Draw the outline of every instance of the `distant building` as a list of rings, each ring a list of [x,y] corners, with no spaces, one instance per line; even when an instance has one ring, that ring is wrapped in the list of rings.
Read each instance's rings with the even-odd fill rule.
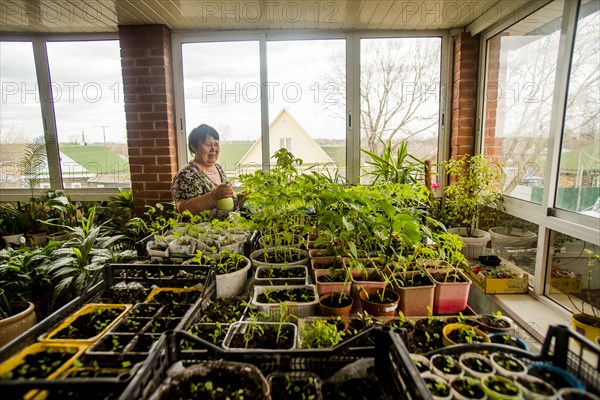
[[[269,142],[271,154],[282,148],[286,148],[289,151],[296,157],[303,160],[304,164],[323,164],[334,163],[330,156],[325,152],[286,109],[282,110],[273,121],[269,128]],[[259,138],[249,149],[239,162],[240,165],[262,165],[262,139]]]

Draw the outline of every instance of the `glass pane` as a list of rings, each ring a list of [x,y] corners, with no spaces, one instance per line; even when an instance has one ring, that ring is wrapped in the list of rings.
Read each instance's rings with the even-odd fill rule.
[[[600,252],[600,247],[595,245],[558,232],[552,232],[549,261],[550,269],[546,283],[546,292],[549,297],[558,302],[575,313],[583,311],[591,312],[590,304],[598,310],[600,306],[600,263],[596,257]]]
[[[600,30],[600,2],[591,0],[581,2],[570,75],[560,163],[560,171],[556,201],[556,207],[600,218],[600,56],[600,48],[598,44],[598,34]]]
[[[557,63],[563,1],[555,1],[523,20],[491,38],[487,42],[485,89],[483,153],[493,160],[504,164],[506,176],[503,194],[537,203],[541,202],[543,194],[545,167],[556,70]]]
[[[234,183],[238,174],[248,172],[239,165],[261,135],[259,45],[257,41],[239,42],[187,43],[182,45],[182,51],[186,126],[188,133],[201,124],[207,124],[216,129],[220,137],[220,152],[218,162],[225,170],[229,179]],[[257,157],[247,164],[255,163],[262,165],[261,147],[257,146]]]
[[[26,143],[32,143],[36,139],[44,136],[38,87],[32,46],[31,42],[0,42],[0,78],[2,98],[0,108],[0,182],[0,189],[15,188],[30,188],[21,173],[21,162],[24,156]],[[39,181],[36,187],[49,187],[49,178],[46,166],[44,173],[39,176]]]
[[[56,118],[63,182],[65,188],[129,187],[130,183],[120,52],[119,42],[115,40],[103,41],[47,42],[47,49]]]
[[[508,214],[502,214],[496,222],[496,226],[490,229],[492,251],[501,258],[508,261],[532,276],[535,276],[535,264],[537,253],[537,243],[538,225],[533,223]]]
[[[401,140],[408,140],[408,153],[421,160],[429,160],[436,164],[438,152],[439,100],[440,84],[441,38],[389,38],[361,39],[360,101],[361,113],[360,123],[361,133],[361,147],[374,153],[380,155],[383,147],[380,138],[386,142],[391,140],[395,148]],[[361,154],[361,166],[366,162],[365,154]],[[364,176],[361,181],[366,184]]]
[[[308,40],[268,42],[267,47],[269,94],[269,116],[270,120],[269,135],[271,156],[281,148],[285,148],[304,161],[303,165],[308,167],[316,165],[338,167],[341,175],[345,176],[346,138],[345,120],[346,108],[345,94],[346,82],[346,73],[345,40]]]

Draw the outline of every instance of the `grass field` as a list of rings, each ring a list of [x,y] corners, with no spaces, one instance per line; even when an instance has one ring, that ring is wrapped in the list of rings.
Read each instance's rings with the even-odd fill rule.
[[[69,145],[61,144],[60,149],[62,153],[63,153],[85,168],[93,172],[97,172],[108,173],[118,171],[124,171],[128,170],[128,162],[123,158],[109,148],[102,145],[89,145],[85,146],[75,145]]]
[[[235,170],[238,163],[250,148],[253,143],[226,143],[220,142],[220,150],[219,159],[218,163],[226,170]]]

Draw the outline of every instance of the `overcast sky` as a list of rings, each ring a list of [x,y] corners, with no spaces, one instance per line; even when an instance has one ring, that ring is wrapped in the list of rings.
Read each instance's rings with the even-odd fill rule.
[[[120,59],[118,41],[98,42],[60,42],[48,43],[48,54],[60,142],[81,141],[83,135],[88,143],[103,143],[103,125],[107,142],[124,142],[126,137]],[[184,76],[187,132],[201,123],[212,125],[222,133],[224,140],[255,140],[260,136],[259,58],[258,41],[245,42],[205,43],[185,44],[183,50]],[[312,41],[272,42],[268,43],[269,93],[269,121],[273,120],[284,106],[313,137],[328,137],[343,138],[345,134],[344,121],[334,116],[327,106],[345,107],[343,94],[325,80],[326,72],[331,69],[331,62],[335,54],[343,54],[344,40],[314,40]],[[48,88],[42,88],[41,93],[36,93],[36,78],[31,44],[26,42],[16,43],[0,42],[0,76],[2,87],[3,105],[0,111],[3,141],[27,140],[42,134],[40,96],[48,96]]]

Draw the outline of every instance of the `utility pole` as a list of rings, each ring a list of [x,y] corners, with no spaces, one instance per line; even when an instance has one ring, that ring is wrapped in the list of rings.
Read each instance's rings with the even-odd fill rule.
[[[97,126],[102,128],[103,136],[105,163],[104,174],[108,174],[107,155],[106,140],[105,133],[105,129],[109,127],[110,126],[102,125]]]

